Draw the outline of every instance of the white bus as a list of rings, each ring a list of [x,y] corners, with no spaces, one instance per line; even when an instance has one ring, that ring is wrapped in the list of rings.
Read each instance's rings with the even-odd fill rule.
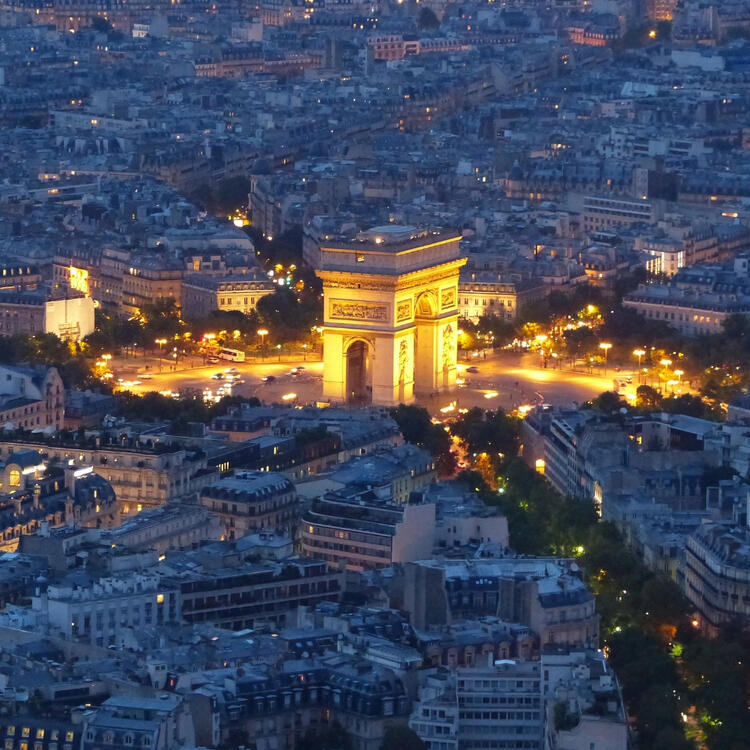
[[[233,349],[226,348],[222,348],[218,350],[218,355],[220,359],[234,362],[245,362],[245,353],[241,351]]]

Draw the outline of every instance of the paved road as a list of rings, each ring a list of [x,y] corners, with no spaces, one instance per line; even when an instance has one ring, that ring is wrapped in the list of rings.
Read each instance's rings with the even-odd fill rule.
[[[572,371],[539,366],[539,356],[534,354],[520,355],[512,353],[503,353],[487,359],[477,358],[459,364],[460,375],[465,381],[465,386],[458,390],[459,407],[479,405],[510,408],[523,404],[533,404],[541,402],[565,406],[583,403],[605,391],[613,389],[613,378],[624,379],[631,372],[616,372],[609,367],[605,376],[602,368],[597,372]],[[636,385],[626,387],[626,393],[634,398]],[[471,374],[465,369],[472,366],[479,368],[477,373]]]
[[[222,362],[215,364],[171,371],[169,365],[163,364],[160,372],[158,363],[152,360],[138,360],[136,369],[133,360],[112,362],[112,367],[115,378],[122,378],[127,382],[121,386],[136,393],[144,393],[149,391],[174,392],[210,389],[215,392],[225,381],[214,380],[212,376],[231,368],[237,369],[243,382],[232,388],[232,393],[244,396],[255,396],[268,403],[281,402],[284,395],[296,392],[301,402],[310,402],[319,398],[321,392],[322,362],[308,361],[240,363]],[[289,373],[293,367],[305,367],[303,373],[294,377]],[[261,380],[266,376],[273,376],[275,381],[267,384]],[[149,370],[144,370],[144,364],[149,364]]]
[[[567,406],[586,401],[606,390],[612,390],[614,377],[623,378],[627,373],[617,373],[609,369],[606,378],[603,373],[592,374],[540,367],[537,355],[502,354],[459,363],[459,378],[466,382],[454,393],[425,400],[424,405],[436,412],[455,401],[458,408],[481,406],[485,408],[512,408],[522,404],[547,403]],[[230,367],[236,367],[245,383],[234,387],[231,392],[245,396],[255,396],[268,403],[281,402],[284,395],[295,393],[299,402],[309,403],[320,399],[322,394],[322,363],[311,361],[280,362],[275,361],[236,364],[227,362],[172,372],[164,364],[160,374],[155,360],[113,360],[114,375],[129,380],[140,378],[135,367],[143,371],[144,362],[149,362],[149,377],[138,384],[128,386],[129,390],[140,393],[151,391],[174,391],[210,388],[215,392],[222,383],[210,377]],[[291,376],[290,369],[301,365],[306,369],[300,376]],[[261,377],[274,375],[274,383],[262,383]],[[468,373],[466,367],[477,366],[478,373]],[[635,384],[626,389],[634,394]]]

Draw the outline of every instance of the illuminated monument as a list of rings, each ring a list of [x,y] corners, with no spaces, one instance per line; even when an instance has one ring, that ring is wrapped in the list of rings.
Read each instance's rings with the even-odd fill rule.
[[[415,395],[425,396],[450,390],[455,386],[457,353],[458,287],[459,271],[466,261],[459,253],[460,233],[444,230],[417,230],[411,227],[389,225],[368,230],[349,242],[322,242],[316,274],[322,279],[324,291],[324,363],[323,396],[334,401],[386,405],[412,402]]]

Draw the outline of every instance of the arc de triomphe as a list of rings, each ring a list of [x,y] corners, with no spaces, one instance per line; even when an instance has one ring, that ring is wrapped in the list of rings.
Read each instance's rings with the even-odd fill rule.
[[[321,244],[316,273],[322,279],[324,292],[324,362],[323,395],[330,400],[389,405],[412,402],[416,394],[422,396],[453,390],[456,378],[459,271],[466,261],[460,254],[460,232],[445,230],[421,230],[395,225],[374,228],[345,243],[327,242]]]

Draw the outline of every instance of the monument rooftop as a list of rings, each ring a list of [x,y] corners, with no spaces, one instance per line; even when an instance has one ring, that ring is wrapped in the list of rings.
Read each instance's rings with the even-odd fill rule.
[[[319,272],[375,273],[386,275],[396,275],[414,272],[447,263],[458,262],[463,265],[459,243],[461,238],[461,231],[450,229],[416,229],[410,226],[394,225],[384,225],[364,231],[349,239],[328,240],[320,246]]]

